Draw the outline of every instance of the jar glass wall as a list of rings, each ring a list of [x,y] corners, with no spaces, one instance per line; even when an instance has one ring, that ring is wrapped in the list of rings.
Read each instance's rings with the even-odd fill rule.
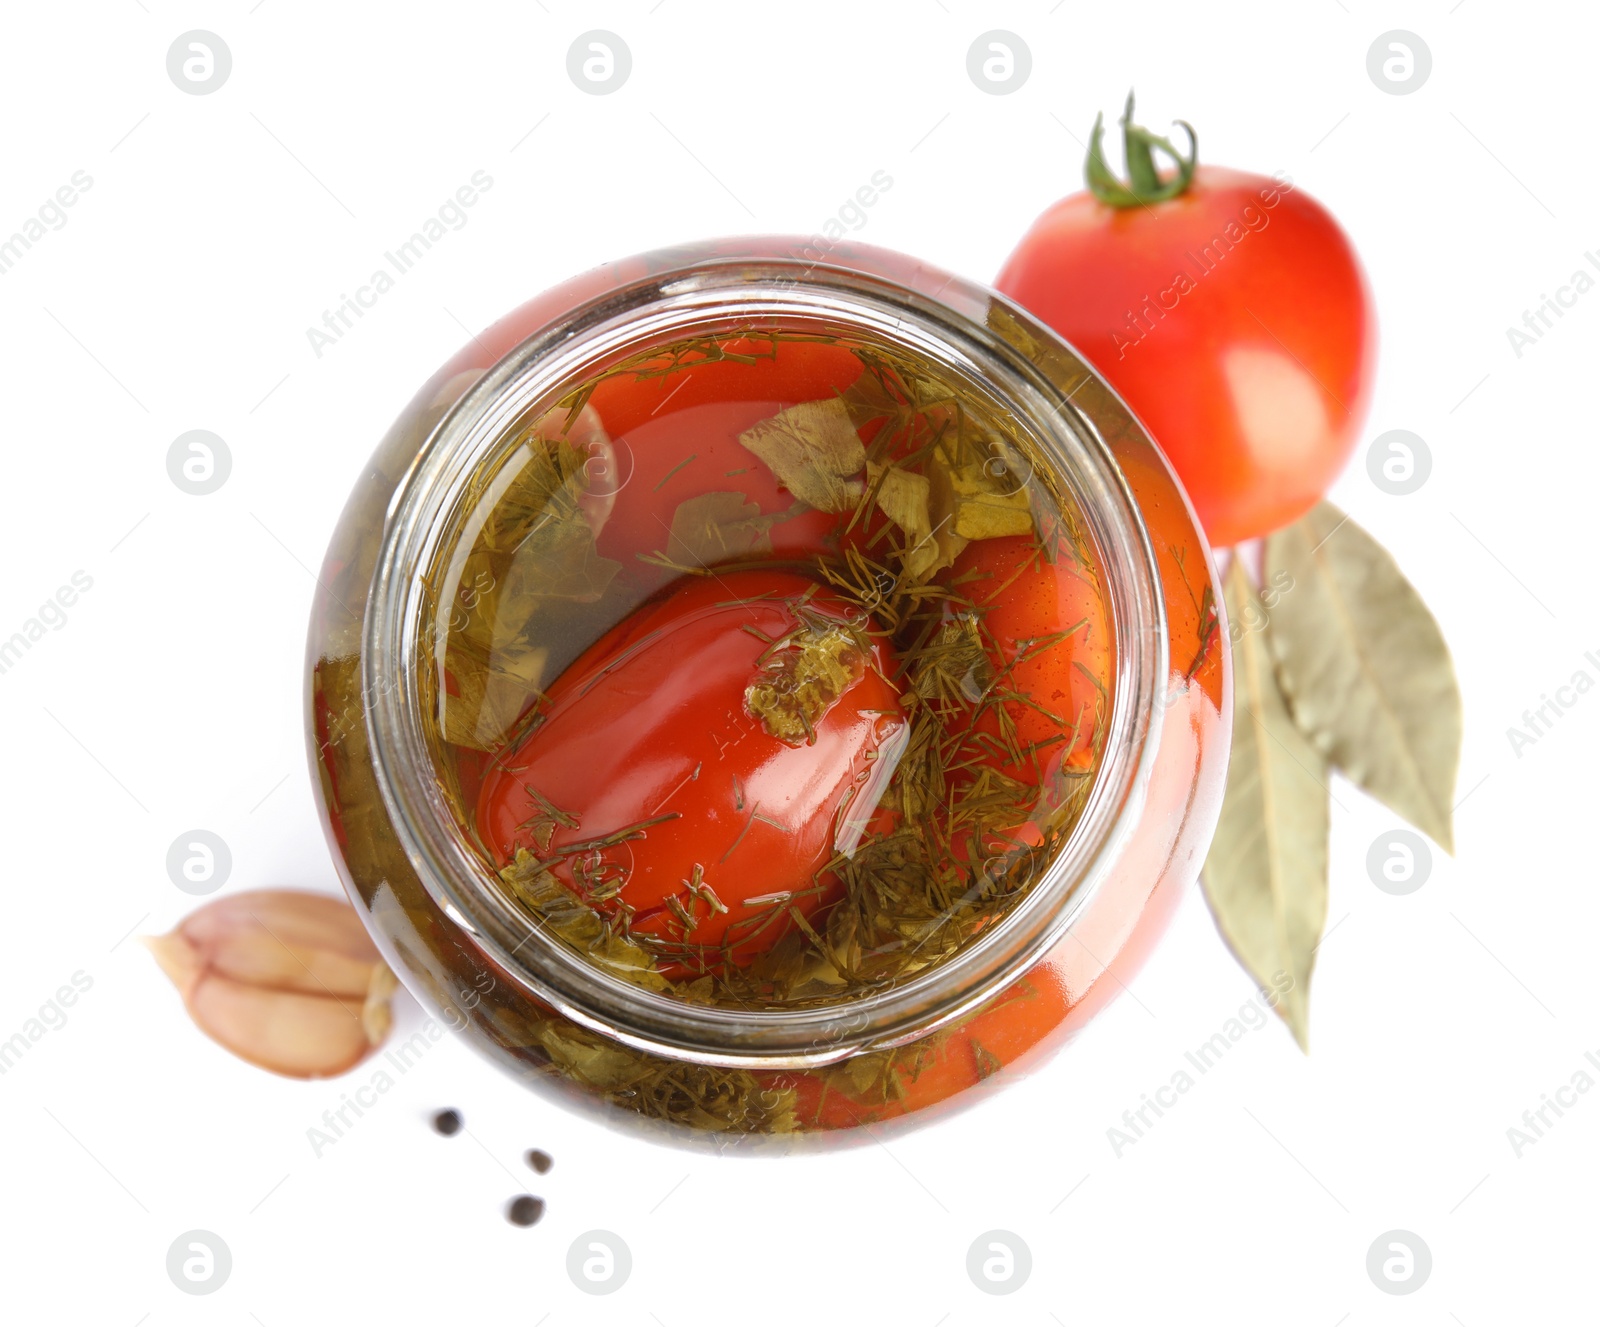
[[[1229,663],[1208,551],[1165,461],[1120,401],[1071,349],[1003,298],[899,256],[859,247],[811,254],[769,238],[661,252],[602,268],[534,300],[473,341],[423,388],[379,448],[343,513],[320,578],[309,644],[309,733],[329,838],[348,889],[394,969],[426,1007],[529,1085],[681,1141],[842,1136],[977,1099],[1062,1042],[1131,976],[1199,867],[1219,807],[1228,735]],[[856,598],[873,633],[927,650],[1021,514],[1027,530],[1067,528],[1101,619],[1069,622],[1094,721],[1069,723],[1045,704],[972,739],[993,769],[955,778],[973,806],[1026,792],[1026,811],[998,813],[940,837],[941,877],[971,884],[906,944],[866,943],[843,960],[837,901],[784,897],[773,911],[799,964],[743,954],[726,938],[716,964],[663,948],[666,937],[702,936],[725,904],[696,872],[659,926],[630,906],[621,929],[654,957],[649,981],[596,963],[504,882],[513,856],[481,819],[524,728],[548,698],[593,687],[630,652],[586,665],[606,636],[711,579],[803,573],[828,584],[802,594],[813,613],[833,591]],[[781,512],[739,465],[718,471],[718,505],[734,504],[715,556],[672,509],[650,502],[691,461],[704,470],[713,453],[701,446],[657,481],[651,438],[690,419],[710,370],[672,406],[708,348],[749,376],[753,417],[847,395],[862,364],[911,365],[953,396],[924,448],[842,484],[922,483],[916,456],[947,447],[945,425],[982,415],[993,455],[974,471],[957,538],[902,538],[901,549],[925,548],[946,607],[931,613],[922,589],[896,601],[913,555],[884,566],[826,494]],[[554,418],[563,446],[591,439],[572,527],[607,553],[532,563],[546,637],[472,627],[518,573],[495,522]],[[523,842],[542,882],[611,900],[652,843],[582,840],[543,796]],[[879,758],[918,749],[919,700],[877,701]],[[683,365],[682,346],[700,346],[689,369],[662,383],[649,418],[603,387]],[[829,881],[862,844],[908,840],[922,818],[903,794],[894,820],[855,830]],[[767,817],[756,828],[774,845],[750,860],[775,871],[789,828]],[[1047,641],[1039,632],[998,671],[1022,672]],[[516,638],[472,674],[472,642]],[[519,548],[554,527],[541,516],[515,528]],[[1108,645],[1095,657],[1081,647],[1097,626]],[[863,589],[838,569],[870,570]]]

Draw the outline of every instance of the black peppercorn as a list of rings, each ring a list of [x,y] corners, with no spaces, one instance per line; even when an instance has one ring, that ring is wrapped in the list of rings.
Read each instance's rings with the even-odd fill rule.
[[[545,1204],[542,1198],[524,1194],[517,1197],[508,1204],[506,1211],[507,1220],[518,1226],[530,1226],[538,1222],[544,1213]]]

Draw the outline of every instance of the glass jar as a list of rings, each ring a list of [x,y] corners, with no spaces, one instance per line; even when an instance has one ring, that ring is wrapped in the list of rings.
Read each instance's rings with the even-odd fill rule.
[[[596,1113],[688,1143],[857,1137],[978,1100],[1060,1046],[1136,972],[1202,862],[1220,805],[1228,750],[1231,686],[1226,630],[1208,548],[1169,466],[1125,405],[1076,352],[1022,310],[989,290],[888,251],[761,238],[658,251],[592,271],[527,303],[471,342],[423,387],[382,442],[345,508],[320,575],[309,639],[308,742],[329,841],[347,890],[389,963],[423,1006],[524,1083]],[[425,722],[436,603],[427,577],[519,424],[592,369],[687,336],[725,336],[755,325],[840,330],[918,354],[980,389],[1033,438],[1052,482],[1074,497],[1099,566],[1114,652],[1104,748],[1078,819],[1015,908],[945,961],[865,998],[763,1010],[688,1003],[609,977],[514,910],[447,800]]]

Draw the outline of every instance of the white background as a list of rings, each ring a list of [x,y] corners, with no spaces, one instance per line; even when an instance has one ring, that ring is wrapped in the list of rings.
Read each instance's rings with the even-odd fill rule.
[[[1591,693],[1519,758],[1505,730],[1580,668],[1597,677],[1594,377],[1600,294],[1590,295],[1519,359],[1505,331],[1600,249],[1590,115],[1599,23],[1577,7],[1459,0],[1228,5],[944,2],[357,5],[112,2],[6,7],[0,51],[0,237],[82,169],[94,186],[0,282],[0,353],[6,366],[0,638],[81,568],[94,587],[0,682],[7,864],[0,1040],[81,969],[93,989],[0,1080],[0,1250],[7,1320],[110,1324],[422,1322],[771,1323],[1390,1322],[1482,1324],[1593,1319],[1600,1091],[1586,1096],[1518,1158],[1505,1132],[1600,1051],[1593,954],[1600,916],[1593,847],[1600,696]],[[134,934],[166,930],[195,903],[166,878],[167,845],[195,826],[223,835],[235,859],[228,887],[338,886],[315,819],[301,731],[302,649],[314,567],[364,457],[414,388],[469,335],[530,294],[605,259],[712,233],[813,232],[879,169],[894,178],[858,235],[986,280],[1039,211],[1078,184],[1086,129],[1137,85],[1145,123],[1193,120],[1205,161],[1290,174],[1342,218],[1364,257],[1380,303],[1383,357],[1367,438],[1407,427],[1431,445],[1433,476],[1409,498],[1379,493],[1358,456],[1333,495],[1391,548],[1436,611],[1457,655],[1467,712],[1457,859],[1435,852],[1429,883],[1406,898],[1373,887],[1365,853],[1393,818],[1338,783],[1329,935],[1316,970],[1309,1058],[1276,1022],[1250,1035],[1120,1160],[1106,1134],[1253,994],[1194,891],[1146,972],[1074,1045],[1025,1083],[954,1119],[878,1146],[783,1161],[724,1159],[644,1145],[563,1113],[445,1041],[319,1160],[305,1133],[355,1082],[289,1083],[238,1064],[196,1032]],[[305,332],[479,169],[494,188],[350,333],[318,359]],[[617,1232],[633,1251],[632,1279],[609,1299],[581,1296],[564,1273],[568,1244],[592,1227]],[[966,1275],[968,1244],[993,1227],[1019,1234],[1033,1250],[1032,1278],[1007,1299],[982,1296]],[[1012,96],[985,95],[966,76],[967,47],[991,27],[1020,33],[1033,52],[1032,78]],[[163,1266],[172,1239],[200,1227],[232,1248],[232,1278],[210,1299],[180,1295]],[[186,96],[166,74],[167,47],[193,27],[220,33],[233,53],[232,77],[213,95]],[[1394,28],[1418,32],[1433,50],[1432,78],[1414,95],[1386,96],[1367,76],[1368,46]],[[195,427],[226,439],[234,473],[213,496],[189,497],[167,479],[166,448]],[[586,96],[566,76],[567,47],[592,27],[624,37],[634,72],[615,95]],[[1401,1227],[1432,1248],[1432,1278],[1407,1298],[1381,1294],[1364,1270],[1371,1241]],[[500,1206],[525,1187],[549,1200],[540,1226],[511,1228]],[[446,1104],[463,1110],[472,1136],[436,1138],[425,1118]],[[557,1158],[542,1180],[518,1161],[531,1145]]]

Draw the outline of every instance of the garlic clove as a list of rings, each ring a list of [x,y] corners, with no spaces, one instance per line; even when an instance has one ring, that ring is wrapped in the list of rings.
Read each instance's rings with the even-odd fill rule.
[[[197,1026],[219,1044],[252,1064],[291,1077],[314,1078],[342,1073],[359,1063],[386,1038],[391,1024],[390,1000],[398,985],[366,933],[354,908],[342,899],[300,891],[262,890],[230,895],[202,906],[169,934],[144,939],[160,966],[177,988]]]
[[[181,923],[177,931],[208,956],[211,967],[247,984],[283,987],[312,994],[365,997],[372,966],[380,958],[352,906],[343,898],[291,890],[261,890],[225,896],[199,909]]]
[[[358,1008],[336,999],[247,985],[212,972],[198,983],[187,1005],[200,1030],[239,1057],[264,1069],[291,1077],[314,1078],[340,1074],[358,1064],[372,1049]]]

